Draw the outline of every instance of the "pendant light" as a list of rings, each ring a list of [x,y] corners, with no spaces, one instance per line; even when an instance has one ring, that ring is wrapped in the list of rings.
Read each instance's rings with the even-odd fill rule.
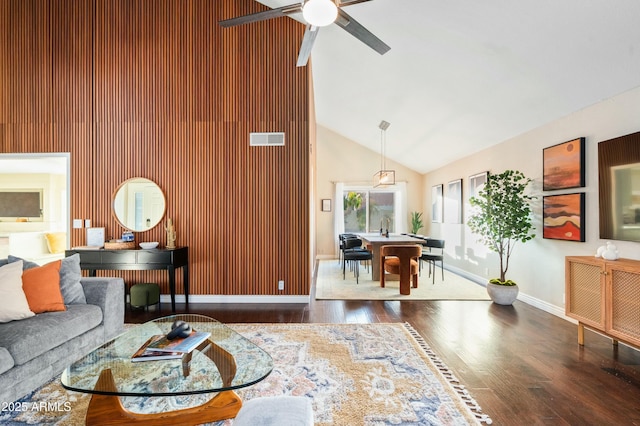
[[[376,187],[395,185],[395,170],[387,170],[386,167],[385,149],[386,141],[386,131],[390,125],[390,123],[386,121],[382,120],[379,125],[379,127],[381,130],[381,166],[379,171],[373,176],[374,178],[373,186]]]

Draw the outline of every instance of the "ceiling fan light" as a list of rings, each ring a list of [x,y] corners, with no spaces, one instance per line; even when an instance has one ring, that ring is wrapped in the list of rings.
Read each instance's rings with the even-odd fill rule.
[[[329,25],[336,20],[338,13],[338,9],[335,3],[331,0],[308,0],[304,5],[302,11],[305,21],[311,25],[320,27]]]

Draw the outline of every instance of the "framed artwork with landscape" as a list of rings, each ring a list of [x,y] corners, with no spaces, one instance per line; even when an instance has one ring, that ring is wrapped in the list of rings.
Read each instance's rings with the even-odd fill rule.
[[[432,212],[431,219],[432,217],[432,222],[436,222],[441,223],[443,220],[443,185],[439,184],[432,187],[432,195],[431,199],[432,205]]]
[[[585,231],[584,227],[585,219],[585,193],[572,193],[570,194],[543,196],[543,238],[583,242],[585,241]]]
[[[573,140],[562,143],[543,149],[543,190],[546,191],[562,189],[585,187],[585,138],[581,137]]]

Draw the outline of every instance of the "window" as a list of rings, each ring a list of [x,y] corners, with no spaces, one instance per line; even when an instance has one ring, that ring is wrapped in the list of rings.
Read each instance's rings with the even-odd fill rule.
[[[379,232],[381,228],[395,233],[396,227],[396,193],[393,191],[359,189],[357,190],[345,190],[343,195],[344,209],[344,228],[345,232]]]

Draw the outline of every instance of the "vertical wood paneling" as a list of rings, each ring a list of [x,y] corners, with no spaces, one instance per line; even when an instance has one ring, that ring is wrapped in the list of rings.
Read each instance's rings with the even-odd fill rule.
[[[7,58],[26,45],[38,47],[30,58],[3,64],[0,71],[0,146],[4,152],[69,151],[72,155],[72,217],[91,218],[96,226],[106,226],[108,236],[118,237],[123,231],[111,214],[111,195],[120,182],[135,176],[151,178],[164,190],[168,200],[167,216],[175,220],[179,244],[190,246],[191,294],[277,294],[277,280],[285,279],[285,294],[308,294],[310,277],[309,242],[309,104],[307,70],[294,67],[304,27],[289,18],[224,30],[215,23],[219,20],[265,9],[255,1],[159,0],[112,0],[18,1],[0,0],[0,54]],[[249,147],[249,132],[285,131],[286,147]],[[165,274],[152,272],[122,272],[127,282],[156,281],[168,292]],[[137,241],[166,241],[163,226],[136,235]],[[72,231],[72,245],[84,244],[82,232]],[[30,88],[28,99],[21,97],[15,85]],[[35,23],[45,25],[33,32]]]

